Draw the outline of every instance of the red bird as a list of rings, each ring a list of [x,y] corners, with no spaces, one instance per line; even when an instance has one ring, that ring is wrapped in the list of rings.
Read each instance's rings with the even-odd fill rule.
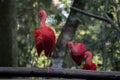
[[[85,56],[84,52],[86,51],[86,47],[85,44],[81,43],[73,43],[72,41],[68,41],[67,43],[67,47],[70,51],[71,56],[73,60],[74,60],[77,65],[77,66],[81,65],[81,63]]]
[[[36,29],[32,32],[34,32],[36,47],[38,55],[39,57],[41,53],[44,49],[45,55],[46,57],[50,57],[52,52],[55,47],[56,42],[56,38],[54,30],[45,24],[46,19],[47,15],[45,11],[46,10],[40,10],[38,13],[38,15],[41,21],[40,22],[40,27]]]
[[[92,57],[92,53],[90,51],[86,51],[85,53],[86,59],[85,64],[83,64],[83,69],[90,70],[96,70],[96,64],[91,61]]]

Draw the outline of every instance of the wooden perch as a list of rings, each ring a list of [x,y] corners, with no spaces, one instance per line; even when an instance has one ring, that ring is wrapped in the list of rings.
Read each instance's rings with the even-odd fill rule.
[[[99,71],[83,70],[77,69],[73,70],[69,69],[64,69],[50,68],[49,70],[46,68],[31,68],[15,67],[0,67],[0,77],[45,77],[54,78],[52,77],[57,78],[71,78],[78,79],[76,78],[81,79],[90,79],[94,80],[93,79],[97,80],[95,79],[100,80],[112,80],[110,79],[115,80],[120,80],[120,72],[114,71],[109,72],[107,71]]]
[[[105,14],[105,17],[103,17],[94,14],[96,14],[88,13],[88,12],[86,12],[83,10],[74,7],[71,7],[71,9],[75,10],[83,14],[97,19],[102,20],[109,23],[120,33],[120,29],[118,25],[114,23],[114,21],[108,15]],[[106,17],[106,18],[105,18]]]

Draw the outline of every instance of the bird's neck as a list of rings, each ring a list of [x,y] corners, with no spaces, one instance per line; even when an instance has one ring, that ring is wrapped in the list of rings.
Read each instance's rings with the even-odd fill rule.
[[[41,27],[45,26],[46,17],[47,15],[45,13],[45,15],[41,17],[40,25]]]
[[[86,58],[86,62],[84,63],[91,64],[92,54],[91,52],[87,51],[85,53]]]

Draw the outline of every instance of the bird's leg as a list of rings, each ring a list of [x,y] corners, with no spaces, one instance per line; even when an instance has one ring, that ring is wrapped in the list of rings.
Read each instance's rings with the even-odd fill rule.
[[[43,63],[44,65],[44,69],[45,67],[45,57]]]
[[[49,57],[48,55],[47,62],[47,67],[49,67]]]
[[[44,68],[47,68],[48,66],[48,59],[47,57],[47,61],[46,63],[46,58],[44,56],[44,62],[43,60]]]
[[[49,64],[49,56],[47,59],[47,67],[48,73],[50,69]]]
[[[47,68],[48,72],[50,68],[49,66],[49,63],[50,55],[47,56],[47,61],[45,67],[43,68]]]
[[[80,64],[81,66],[81,61],[79,64],[76,64],[76,69],[79,69]]]
[[[49,53],[47,60],[47,66],[48,72],[51,68],[49,64],[50,56],[50,55]]]

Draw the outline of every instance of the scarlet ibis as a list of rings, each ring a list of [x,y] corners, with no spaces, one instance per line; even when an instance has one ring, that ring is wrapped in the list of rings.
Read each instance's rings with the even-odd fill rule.
[[[55,31],[49,26],[45,24],[46,19],[47,15],[45,10],[40,10],[38,13],[38,14],[40,21],[40,27],[36,29],[33,31],[35,38],[36,47],[38,56],[40,56],[41,52],[44,51],[45,52],[45,56],[48,57],[50,57],[52,52],[55,47],[56,41]]]
[[[96,70],[96,64],[91,61],[92,57],[92,53],[90,51],[86,51],[85,53],[86,59],[85,64],[83,64],[83,69],[90,70]]]
[[[68,41],[67,43],[67,47],[70,51],[70,54],[72,58],[75,62],[77,65],[76,67],[80,65],[81,65],[81,63],[83,60],[85,56],[84,52],[86,51],[86,47],[85,44],[76,42]]]

